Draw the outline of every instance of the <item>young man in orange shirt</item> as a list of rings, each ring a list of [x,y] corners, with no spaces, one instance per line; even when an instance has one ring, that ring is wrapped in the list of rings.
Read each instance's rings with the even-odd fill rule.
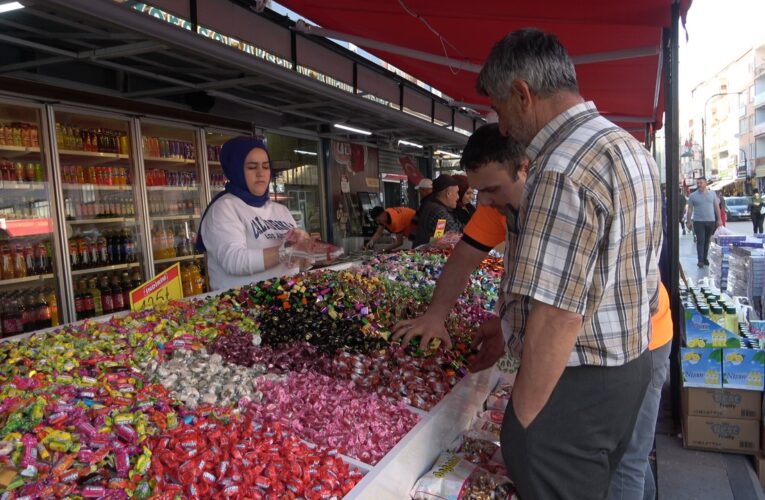
[[[413,226],[412,221],[416,213],[413,209],[406,207],[396,207],[385,209],[379,206],[371,209],[370,214],[371,218],[378,224],[377,230],[366,245],[366,248],[370,249],[374,248],[375,244],[382,236],[385,230],[396,236],[396,241],[382,248],[382,252],[391,251],[400,248],[404,243],[406,238],[411,234]]]

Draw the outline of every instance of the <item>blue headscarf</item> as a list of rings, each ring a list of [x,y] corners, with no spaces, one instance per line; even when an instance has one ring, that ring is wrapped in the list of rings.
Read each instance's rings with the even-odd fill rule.
[[[270,156],[264,141],[254,137],[237,137],[226,142],[221,149],[220,159],[224,173],[228,181],[225,186],[225,190],[214,197],[206,209],[200,221],[199,231],[196,243],[196,249],[200,252],[206,251],[201,231],[202,223],[210,208],[216,201],[226,194],[231,194],[239,198],[247,204],[254,207],[262,207],[269,199],[270,176],[266,190],[263,195],[257,196],[251,193],[247,186],[244,171],[244,162],[249,153],[254,149],[259,148],[266,152],[270,165]]]

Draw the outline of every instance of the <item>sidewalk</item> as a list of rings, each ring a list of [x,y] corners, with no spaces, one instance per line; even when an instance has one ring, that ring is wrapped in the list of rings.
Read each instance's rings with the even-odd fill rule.
[[[656,463],[658,494],[659,500],[694,500],[698,499],[733,500],[765,499],[763,491],[755,472],[751,457],[740,455],[689,450],[682,448],[682,437],[674,433],[668,387],[666,385],[656,431]],[[688,279],[695,281],[707,275],[707,268],[697,268],[696,247],[691,234],[680,237],[680,262]],[[747,222],[737,222],[729,225],[730,229],[741,234],[751,234],[751,224]]]

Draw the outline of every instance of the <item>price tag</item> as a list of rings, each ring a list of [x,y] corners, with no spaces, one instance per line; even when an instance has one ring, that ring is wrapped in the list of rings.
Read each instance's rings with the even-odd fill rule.
[[[433,238],[441,238],[444,234],[446,226],[446,220],[444,219],[438,219],[435,231],[434,230]]]
[[[161,304],[166,303],[170,300],[183,299],[183,291],[180,272],[180,263],[175,264],[145,283],[136,288],[130,292],[130,306],[132,311],[137,311],[147,307],[152,307]]]

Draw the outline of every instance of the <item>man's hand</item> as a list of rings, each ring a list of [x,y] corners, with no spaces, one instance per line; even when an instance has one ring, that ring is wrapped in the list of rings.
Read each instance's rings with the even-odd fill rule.
[[[413,319],[400,321],[394,326],[393,331],[392,341],[395,341],[403,337],[402,345],[407,347],[414,336],[421,336],[420,349],[427,350],[432,339],[440,339],[442,344],[447,348],[451,348],[452,344],[444,325],[444,319],[432,314],[426,313],[421,316]]]
[[[501,358],[505,351],[505,343],[501,328],[501,321],[499,317],[495,317],[482,324],[474,335],[471,347],[474,349],[478,348],[479,352],[470,358],[469,370],[474,373],[491,367]]]

